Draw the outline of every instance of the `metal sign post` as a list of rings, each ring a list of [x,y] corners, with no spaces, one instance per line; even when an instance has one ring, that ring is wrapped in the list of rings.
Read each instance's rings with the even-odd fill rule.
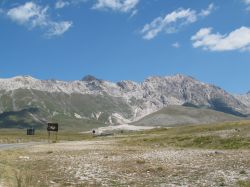
[[[35,129],[33,128],[29,128],[31,129],[27,129],[27,135],[35,135]]]
[[[48,123],[47,129],[48,133],[48,141],[50,144],[50,132],[55,132],[56,134],[56,140],[55,141],[57,142],[58,126],[58,123]]]
[[[48,131],[48,143],[50,143],[50,131]]]

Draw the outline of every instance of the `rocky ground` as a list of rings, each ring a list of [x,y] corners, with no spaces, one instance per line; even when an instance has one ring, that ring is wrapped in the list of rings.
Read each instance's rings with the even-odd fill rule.
[[[14,165],[21,162],[34,173],[26,174],[23,179],[28,185],[41,186],[164,186],[240,186],[242,182],[250,179],[250,150],[219,150],[186,149],[166,147],[164,148],[154,147],[130,146],[124,145],[113,139],[102,140],[58,143],[56,144],[37,145],[24,151],[20,152],[11,158],[9,158]],[[36,173],[36,178],[27,180],[27,178],[31,178]]]
[[[9,187],[36,187],[87,186],[148,186],[173,187],[177,186],[188,187],[217,186],[246,187],[250,186],[250,138],[249,140],[250,125],[250,121],[240,121],[238,122],[230,122],[219,124],[214,124],[191,126],[182,126],[173,128],[148,130],[137,132],[124,132],[120,134],[115,133],[110,136],[94,136],[86,134],[65,134],[60,135],[59,142],[55,143],[42,142],[36,143],[24,143],[25,146],[18,147],[19,144],[0,151],[0,186]],[[9,137],[16,139],[14,135]]]

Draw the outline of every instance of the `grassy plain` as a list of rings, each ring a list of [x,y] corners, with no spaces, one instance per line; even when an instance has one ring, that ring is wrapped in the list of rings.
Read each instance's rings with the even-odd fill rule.
[[[92,137],[92,135],[80,134],[76,132],[63,132],[58,136],[59,142],[50,144],[45,142],[41,144],[25,148],[0,151],[0,186],[36,187],[45,186],[160,186],[232,186],[247,187],[250,183],[250,121],[241,121],[216,124],[204,125],[186,126],[163,129],[157,129],[138,132],[127,132],[109,137]],[[32,139],[20,135],[19,131],[5,132],[1,132],[1,139],[8,138],[13,140],[22,136],[24,141],[39,141],[48,135],[45,133],[38,134]]]

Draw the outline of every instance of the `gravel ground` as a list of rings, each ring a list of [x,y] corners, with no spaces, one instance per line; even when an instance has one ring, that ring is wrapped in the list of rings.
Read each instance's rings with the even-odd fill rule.
[[[82,185],[87,186],[172,186],[237,186],[237,181],[250,180],[250,150],[215,150],[193,149],[168,148],[125,146],[113,140],[103,140],[101,141],[68,142],[46,145],[38,145],[29,150],[31,156],[27,162],[32,162],[42,160],[50,160],[52,164],[50,168],[57,174],[51,178],[50,186],[59,186],[63,184],[70,186]],[[49,152],[51,154],[44,154]]]

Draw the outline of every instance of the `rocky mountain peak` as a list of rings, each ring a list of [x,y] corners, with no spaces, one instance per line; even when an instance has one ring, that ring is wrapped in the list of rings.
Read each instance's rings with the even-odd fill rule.
[[[194,77],[188,76],[181,74],[177,74],[173,76],[169,76],[165,77],[166,79],[178,82],[188,81],[192,82],[196,82],[203,83],[201,82],[196,80]]]
[[[30,76],[15,76],[17,77],[10,78],[0,79],[0,89],[4,89],[8,88],[11,89],[16,89],[18,87],[33,85],[40,81],[40,80],[34,78]]]
[[[80,80],[88,82],[95,81],[101,81],[101,80],[92,75],[87,75]]]
[[[38,80],[28,75],[23,75],[25,76],[18,76],[11,78],[12,80],[17,81],[33,81]]]
[[[239,112],[243,114],[250,114],[250,94],[239,97],[233,96],[222,89],[212,85],[206,84],[188,76],[178,74],[173,76],[151,76],[144,81],[139,83],[131,81],[122,81],[115,83],[98,79],[91,75],[87,75],[80,81],[73,81],[41,80],[28,76],[20,76],[8,79],[0,79],[0,96],[5,94],[11,102],[10,103],[0,103],[0,111],[10,110],[25,109],[31,104],[35,107],[41,106],[44,111],[49,111],[49,115],[55,115],[55,110],[60,114],[70,115],[77,118],[86,119],[102,115],[101,119],[108,124],[116,123],[113,119],[120,121],[135,121],[151,113],[172,105],[181,105],[188,103],[198,107],[206,107],[232,114],[238,114]],[[32,94],[30,96],[25,98],[25,103],[23,96],[24,91],[26,95]],[[50,104],[46,105],[47,101],[54,103],[52,109]],[[55,96],[52,100],[50,95]],[[39,94],[35,96],[33,94]],[[65,99],[60,99],[62,97]]]
[[[153,83],[159,82],[159,83],[163,81],[177,82],[188,81],[193,81],[191,82],[197,81],[196,79],[190,76],[188,76],[180,74],[177,74],[173,76],[151,76],[144,80],[146,81],[143,82],[155,82]]]
[[[117,87],[118,85],[121,89],[126,90],[132,90],[137,88],[138,87],[138,83],[131,81],[119,81],[121,82],[117,82]]]
[[[178,79],[183,79],[190,78],[192,77],[181,74],[177,74],[173,76],[170,76],[170,77]]]
[[[160,82],[165,78],[161,76],[151,76],[149,77],[144,80],[144,83],[156,83]]]

